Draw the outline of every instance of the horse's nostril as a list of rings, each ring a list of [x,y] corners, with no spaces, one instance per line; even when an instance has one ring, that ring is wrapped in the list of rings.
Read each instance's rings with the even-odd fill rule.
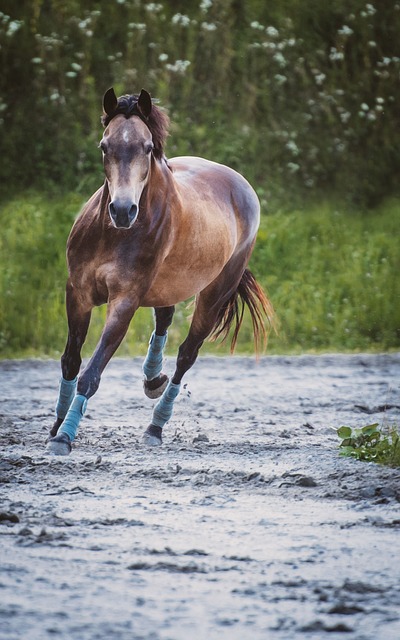
[[[109,212],[112,217],[115,218],[116,214],[116,212],[115,207],[113,202],[112,201],[109,205]]]
[[[134,204],[130,207],[129,214],[129,218],[131,222],[136,216],[137,214],[137,209],[138,209],[136,204]]]

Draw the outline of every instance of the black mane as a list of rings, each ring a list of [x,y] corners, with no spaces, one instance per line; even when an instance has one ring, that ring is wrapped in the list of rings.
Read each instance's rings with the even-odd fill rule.
[[[112,114],[103,114],[101,121],[105,128],[114,117],[120,114],[125,116],[127,119],[133,116],[138,116],[148,127],[152,135],[154,147],[154,155],[158,160],[164,157],[164,147],[166,139],[168,135],[169,119],[167,115],[159,108],[153,102],[151,111],[148,118],[145,118],[138,107],[138,103],[139,95],[135,94],[133,95],[125,95],[118,98],[117,106]]]

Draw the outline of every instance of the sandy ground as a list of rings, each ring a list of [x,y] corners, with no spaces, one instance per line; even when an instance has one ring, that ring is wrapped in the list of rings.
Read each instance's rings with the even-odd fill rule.
[[[141,393],[141,360],[114,359],[107,368],[98,394],[91,400],[70,458],[46,456],[44,444],[54,411],[60,367],[55,361],[8,361],[0,363],[0,512],[0,640],[90,639],[214,640],[299,639],[400,640],[399,526],[400,471],[339,457],[338,440],[331,427],[360,426],[381,420],[399,424],[400,354],[371,356],[267,357],[257,362],[249,358],[218,359],[203,357],[187,376],[187,385],[176,405],[175,417],[165,429],[163,448],[149,449],[141,444],[141,435],[150,420],[152,402]],[[171,371],[174,363],[168,359],[166,369]]]

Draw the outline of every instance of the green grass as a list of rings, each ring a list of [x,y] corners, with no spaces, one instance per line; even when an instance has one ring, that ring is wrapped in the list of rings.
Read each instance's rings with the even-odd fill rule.
[[[399,285],[400,259],[398,232],[400,217],[400,201],[392,201],[373,211],[346,211],[327,204],[304,211],[271,214],[263,218],[258,241],[251,265],[261,281],[268,289],[281,321],[280,338],[271,338],[271,349],[281,351],[286,349],[291,352],[316,351],[379,351],[399,348],[400,339],[400,289]]]
[[[280,325],[279,335],[270,337],[269,353],[290,353],[336,351],[377,351],[398,349],[400,342],[400,294],[399,290],[400,256],[398,241],[400,202],[394,200],[373,211],[354,211],[338,209],[332,205],[313,206],[303,211],[266,213],[263,217],[258,240],[251,262],[251,268],[268,292],[278,314]],[[83,202],[81,196],[72,195],[50,196],[33,192],[5,201],[1,206],[0,259],[0,357],[57,356],[63,351],[66,335],[66,322],[64,306],[64,290],[66,277],[65,244],[70,227]],[[126,339],[120,347],[119,354],[144,354],[152,325],[150,309],[140,309],[136,315]],[[172,355],[187,331],[190,310],[183,304],[178,306],[169,341],[169,351]],[[99,336],[105,315],[105,307],[95,310],[84,354],[90,354]],[[247,315],[236,352],[249,354],[253,351],[250,319]],[[228,345],[220,346],[207,343],[202,352],[223,354],[229,352]]]

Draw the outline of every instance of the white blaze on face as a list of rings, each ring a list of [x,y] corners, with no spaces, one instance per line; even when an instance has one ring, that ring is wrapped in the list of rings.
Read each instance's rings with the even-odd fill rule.
[[[110,168],[110,178],[109,183],[111,200],[119,200],[130,201],[138,207],[141,195],[146,184],[149,166],[149,156],[144,153],[138,153],[133,156],[128,168],[123,161],[112,164]],[[128,121],[121,133],[122,143],[127,145],[131,144],[135,137],[131,129],[131,125]]]

